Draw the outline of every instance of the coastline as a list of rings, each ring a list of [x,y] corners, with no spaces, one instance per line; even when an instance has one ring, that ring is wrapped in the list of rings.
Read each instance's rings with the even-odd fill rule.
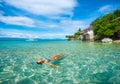
[[[120,40],[114,40],[113,43],[120,43]]]

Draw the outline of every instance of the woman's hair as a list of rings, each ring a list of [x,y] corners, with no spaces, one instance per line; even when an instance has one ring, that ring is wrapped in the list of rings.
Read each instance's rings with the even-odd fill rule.
[[[42,62],[35,62],[38,64],[42,64]]]

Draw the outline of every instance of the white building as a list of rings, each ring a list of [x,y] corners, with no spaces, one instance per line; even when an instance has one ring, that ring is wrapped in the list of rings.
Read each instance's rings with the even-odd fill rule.
[[[91,24],[89,27],[81,32],[80,31],[80,36],[77,38],[80,40],[89,40],[93,41],[94,40],[94,36],[93,27]]]

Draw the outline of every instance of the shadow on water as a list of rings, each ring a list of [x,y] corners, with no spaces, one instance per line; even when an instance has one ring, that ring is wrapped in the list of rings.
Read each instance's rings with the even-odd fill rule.
[[[21,80],[16,83],[17,84],[35,84],[35,83],[32,79],[28,78],[25,78]]]
[[[113,75],[108,72],[104,72],[102,73],[97,73],[92,75],[93,78],[99,81],[98,84],[111,84],[109,81],[109,80],[111,77]]]
[[[119,84],[120,83],[120,79],[119,81],[120,77],[117,77],[115,73],[111,71],[109,71],[107,72],[97,73],[92,75],[93,79],[94,79],[98,80],[97,84]],[[93,82],[95,82],[94,80]]]
[[[65,57],[60,57],[62,58],[57,59],[52,62],[54,64],[59,65],[61,62]]]

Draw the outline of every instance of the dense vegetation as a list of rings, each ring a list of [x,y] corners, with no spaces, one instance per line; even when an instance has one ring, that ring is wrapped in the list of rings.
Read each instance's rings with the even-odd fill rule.
[[[112,13],[107,14],[102,17],[98,18],[91,23],[91,25],[93,26],[94,36],[95,34],[95,39],[101,39],[107,37],[114,39],[119,39],[120,37],[120,10],[116,10]],[[74,39],[74,40],[78,39],[78,38],[80,35],[81,30],[80,27],[78,31],[73,34],[75,35],[68,35],[65,37],[69,39],[68,40]],[[82,30],[83,32],[85,31],[83,30]],[[84,34],[83,35],[84,37]]]
[[[79,28],[77,32],[74,33],[74,35],[68,35],[65,37],[69,39],[68,40],[74,39],[74,40],[78,38],[80,35],[80,33],[81,29]]]
[[[112,13],[107,14],[102,17],[98,18],[94,21],[93,21],[91,25],[93,26],[93,30],[96,37],[100,39],[100,38],[109,37],[114,39],[117,38],[115,34],[117,34],[117,33],[120,29],[120,10],[116,10]]]

